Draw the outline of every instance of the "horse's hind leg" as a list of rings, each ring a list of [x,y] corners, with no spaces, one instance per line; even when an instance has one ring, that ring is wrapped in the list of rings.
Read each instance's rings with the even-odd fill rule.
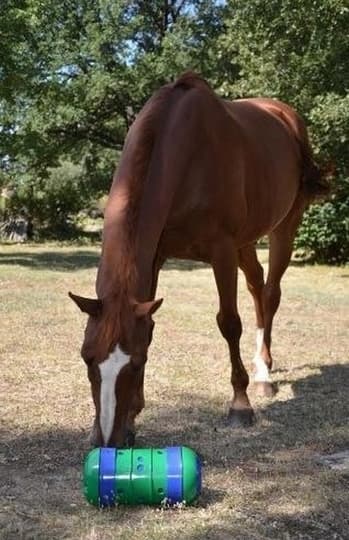
[[[239,266],[244,272],[248,289],[252,296],[255,307],[257,332],[256,339],[256,352],[253,361],[255,365],[254,383],[257,393],[268,396],[272,396],[275,392],[270,378],[269,371],[272,366],[272,358],[270,353],[270,349],[266,346],[264,339],[264,312],[263,303],[264,281],[264,274],[262,265],[258,262],[255,246],[251,244],[239,250]]]
[[[293,247],[293,243],[297,229],[302,217],[306,202],[299,198],[294,205],[293,209],[283,222],[273,231],[269,235],[269,266],[267,278],[263,291],[264,332],[263,337],[265,346],[270,352],[272,326],[274,316],[279,306],[281,297],[281,289],[280,284],[282,277],[288,266],[291,258]]]
[[[264,328],[263,303],[264,273],[262,265],[258,262],[255,246],[251,244],[239,249],[239,266],[243,271],[245,276],[248,289],[252,296],[254,301],[256,316],[256,321],[257,329]]]
[[[229,419],[232,426],[247,426],[252,424],[254,420],[254,414],[247,395],[246,391],[249,381],[248,375],[241,361],[239,343],[242,330],[241,322],[237,308],[237,270],[238,260],[237,253],[230,241],[226,241],[225,245],[221,244],[215,253],[212,262],[216,282],[219,295],[220,305],[219,311],[217,315],[217,323],[222,334],[227,341],[230,350],[231,366],[231,382],[234,390],[234,394],[229,413]]]

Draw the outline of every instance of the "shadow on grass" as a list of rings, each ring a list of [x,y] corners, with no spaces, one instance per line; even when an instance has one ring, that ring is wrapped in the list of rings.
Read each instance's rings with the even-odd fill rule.
[[[217,457],[221,451],[224,455],[224,465],[229,460],[232,464],[240,462],[241,458],[256,457],[256,452],[271,452],[275,447],[275,443],[285,448],[294,448],[300,444],[315,441],[318,434],[321,440],[325,440],[329,428],[347,427],[347,439],[329,440],[328,445],[339,450],[344,446],[349,444],[349,365],[340,364],[321,367],[321,374],[313,375],[294,381],[283,381],[279,384],[291,384],[295,396],[287,401],[278,401],[277,396],[259,410],[256,425],[246,429],[231,430],[221,408],[221,401],[207,401],[201,396],[181,392],[177,400],[160,403],[147,401],[145,418],[141,414],[136,442],[137,447],[156,447],[176,445],[190,445],[203,455],[206,462],[219,467],[221,462]],[[62,470],[66,467],[80,465],[84,452],[89,451],[88,434],[87,430],[75,431],[57,429],[33,434],[29,433],[13,438],[11,430],[0,430],[1,439],[4,443],[5,455],[12,462],[34,471],[41,467],[48,470]],[[262,426],[267,419],[267,427]],[[43,454],[47,454],[43,462]]]
[[[100,253],[92,250],[73,250],[65,252],[59,251],[22,251],[0,254],[0,265],[8,265],[21,266],[37,270],[68,271],[76,271],[76,270],[93,268],[97,267],[100,259]],[[203,262],[186,259],[168,259],[164,264],[161,271],[193,271],[203,269],[212,268],[209,264]],[[288,266],[303,267],[309,263],[303,261],[292,260]],[[341,277],[348,277],[346,274]]]
[[[257,514],[252,511],[249,516],[234,517],[234,520],[220,520],[220,524],[215,526],[201,527],[198,531],[191,534],[182,536],[182,540],[230,540],[234,539],[245,540],[326,540],[347,540],[347,535],[341,526],[336,523],[331,522],[331,518],[327,516],[320,510],[318,511],[294,512],[294,514],[274,514],[271,518],[267,512]],[[273,491],[267,489],[264,496],[268,500]]]
[[[28,252],[28,251],[0,254],[0,265],[10,265],[27,267],[36,270],[69,271],[74,271],[82,269],[87,269],[97,267],[100,259],[100,254],[90,250],[72,250],[68,252],[56,251],[37,251]],[[196,261],[176,259],[169,259],[163,266],[162,271],[176,270],[183,271],[190,271],[207,268],[210,266]]]
[[[19,252],[3,254],[0,254],[0,265],[11,265],[27,267],[36,270],[71,271],[93,268],[98,265],[99,255],[95,251],[87,250],[82,250],[65,252],[60,251],[34,252]]]
[[[203,478],[207,467],[222,474],[240,467],[247,476],[257,463],[261,471],[252,484],[258,504],[263,507],[263,500],[277,504],[278,489],[282,489],[280,476],[273,479],[276,453],[281,450],[290,452],[315,445],[325,451],[340,451],[349,445],[348,419],[349,415],[349,366],[339,364],[321,367],[321,374],[311,375],[299,380],[290,381],[295,396],[287,401],[273,400],[260,409],[258,423],[250,429],[232,431],[227,425],[221,409],[221,400],[210,401],[201,396],[182,392],[176,398],[164,403],[152,402],[147,403],[148,412],[140,422],[139,434],[136,441],[138,447],[162,447],[172,445],[187,445],[197,450],[203,459]],[[72,431],[67,428],[13,436],[9,427],[0,432],[3,448],[1,454],[2,463],[6,464],[1,475],[0,493],[3,507],[10,508],[14,517],[7,524],[8,538],[20,538],[18,530],[26,531],[23,537],[47,538],[47,515],[56,525],[49,538],[62,538],[68,535],[74,519],[99,519],[105,524],[131,522],[135,525],[140,522],[146,510],[139,508],[118,509],[101,514],[84,502],[80,489],[81,469],[84,455],[89,449],[86,430]],[[246,517],[214,527],[208,521],[199,533],[181,537],[194,539],[255,538],[301,538],[313,540],[323,538],[346,538],[348,524],[344,521],[345,508],[337,508],[337,498],[347,497],[349,481],[333,475],[325,478],[330,496],[324,499],[324,507],[297,514],[268,513],[268,505],[259,513],[255,508],[246,522]],[[218,484],[215,489],[204,489],[199,504],[201,508],[213,507],[226,496]],[[315,461],[310,471],[300,468],[298,475],[304,474],[304,481],[318,482]],[[284,473],[290,482],[292,461],[284,466]],[[333,512],[339,516],[334,525]],[[342,484],[344,492],[336,493]]]
[[[210,268],[210,265],[202,262],[185,259],[168,259],[162,268],[163,271],[173,270],[186,271],[200,270],[201,269]]]
[[[0,430],[0,439],[6,443],[2,445],[1,460],[7,466],[2,468],[0,487],[0,499],[2,508],[6,512],[0,514],[0,537],[9,540],[33,538],[42,540],[68,538],[85,538],[85,536],[75,536],[73,530],[86,528],[100,518],[104,525],[116,523],[121,524],[130,520],[137,524],[145,508],[140,507],[128,509],[124,508],[102,511],[90,505],[85,501],[82,491],[82,469],[84,457],[90,449],[87,437],[87,431],[72,431],[65,429],[57,429],[38,433],[30,433],[11,439],[11,433]],[[79,526],[75,524],[79,519]]]
[[[0,502],[5,511],[3,515],[0,511],[0,527],[6,540],[16,540],[20,538],[51,539],[73,537],[71,529],[76,527],[76,519],[81,520],[81,526],[86,526],[90,523],[93,530],[97,522],[103,527],[125,524],[129,528],[131,522],[133,527],[140,523],[147,511],[147,507],[120,507],[101,511],[85,502],[82,492],[82,469],[84,456],[91,450],[88,440],[87,430],[76,431],[65,429],[59,429],[34,433],[28,433],[14,438],[9,430],[1,429],[0,437],[3,442],[0,455],[2,466],[0,489]],[[222,490],[204,488],[205,499],[202,508],[225,497]],[[159,446],[167,446],[167,441],[163,438]],[[50,526],[50,536],[48,532],[48,522]]]
[[[323,445],[339,450],[349,445],[349,365],[340,364],[321,367],[321,374],[309,376],[303,379],[291,381],[279,381],[278,385],[291,384],[294,397],[287,401],[278,401],[277,395],[257,411],[257,422],[254,427],[232,431],[221,411],[219,403],[211,403],[191,394],[180,393],[180,402],[172,406],[167,403],[142,426],[137,441],[137,445],[188,444],[203,454],[207,463],[217,466],[236,465],[242,460],[256,458],[255,456],[271,452],[278,446],[285,448],[295,448],[301,445],[321,441]],[[326,442],[330,429],[334,431],[347,426],[346,434],[338,431],[337,437]],[[152,409],[152,402],[146,405]]]
[[[278,401],[277,396],[267,403],[257,412],[258,422],[250,429],[231,431],[217,411],[217,403],[206,403],[189,395],[181,395],[181,405],[177,408],[165,408],[143,428],[146,443],[170,439],[176,444],[185,444],[193,447],[202,455],[204,462],[203,476],[205,479],[205,465],[224,476],[229,471],[242,470],[244,476],[251,478],[250,491],[245,502],[242,493],[241,506],[246,505],[246,511],[230,520],[223,520],[213,528],[209,522],[197,532],[182,537],[194,540],[206,539],[277,539],[286,538],[315,540],[347,538],[349,522],[347,510],[349,502],[349,471],[340,475],[319,464],[317,455],[337,452],[349,448],[349,365],[338,364],[320,367],[321,373],[308,376],[298,380],[283,381],[279,384],[291,384],[294,397],[287,401]],[[284,489],[290,490],[291,505],[280,509],[279,498]],[[214,507],[216,494],[202,492],[201,504]],[[313,493],[309,510],[309,500],[302,501],[302,485],[307,485],[307,492]]]

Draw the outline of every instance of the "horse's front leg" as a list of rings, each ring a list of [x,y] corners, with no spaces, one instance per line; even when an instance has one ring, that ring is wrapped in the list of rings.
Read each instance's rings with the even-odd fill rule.
[[[136,426],[135,424],[136,418],[141,412],[144,408],[145,404],[144,393],[144,380],[145,366],[142,367],[138,375],[138,379],[136,383],[136,390],[133,397],[130,409],[128,414],[126,432],[126,439],[127,445],[131,447],[135,445],[136,430]]]
[[[230,424],[234,427],[249,426],[254,422],[254,413],[246,392],[249,382],[249,378],[240,356],[240,349],[239,342],[242,331],[242,327],[237,307],[237,270],[238,262],[237,253],[230,241],[226,241],[225,243],[220,245],[215,254],[212,263],[219,296],[220,308],[217,317],[217,322],[220,330],[223,336],[227,341],[229,347],[231,363],[231,381],[233,388],[233,397],[228,416]]]
[[[127,440],[128,446],[134,446],[136,434],[136,418],[145,407],[144,386],[145,366],[143,366],[139,373],[136,383],[136,390],[133,396],[132,401],[127,420]],[[143,300],[154,300],[157,288],[159,272],[165,260],[161,255],[157,255],[152,271],[143,271],[142,276],[142,283],[139,287],[139,297]],[[150,346],[152,335],[149,335],[148,341]]]

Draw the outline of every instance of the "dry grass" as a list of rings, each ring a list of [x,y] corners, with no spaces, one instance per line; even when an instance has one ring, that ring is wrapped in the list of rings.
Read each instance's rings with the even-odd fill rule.
[[[349,370],[347,362],[349,268],[290,266],[283,283],[283,301],[276,320],[273,349],[278,368],[274,375],[280,391],[273,400],[251,398],[258,417],[256,427],[232,432],[225,424],[224,415],[231,392],[229,381],[229,364],[226,346],[215,325],[216,293],[210,269],[200,265],[173,262],[162,272],[158,294],[165,297],[164,305],[156,316],[157,326],[147,368],[146,385],[147,408],[139,420],[138,446],[163,446],[180,443],[191,446],[202,455],[204,463],[204,490],[196,507],[164,511],[148,507],[120,508],[109,511],[98,511],[84,502],[80,489],[81,464],[88,445],[86,438],[93,414],[85,370],[78,354],[85,320],[66,296],[69,288],[79,294],[92,295],[98,254],[95,248],[66,248],[42,246],[2,246],[0,258],[1,315],[0,336],[1,375],[0,536],[4,539],[81,539],[85,540],[140,539],[322,539],[349,538],[349,475],[330,470],[318,464],[317,455],[349,447]],[[254,320],[251,301],[241,279],[240,308],[245,330],[242,341],[242,351],[248,367],[254,351]],[[267,252],[261,252],[261,259],[265,261]]]

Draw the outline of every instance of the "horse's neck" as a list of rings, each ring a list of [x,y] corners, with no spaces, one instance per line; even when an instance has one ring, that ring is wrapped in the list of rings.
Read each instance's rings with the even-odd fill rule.
[[[97,277],[96,286],[97,296],[101,298],[117,293],[123,293],[140,301],[150,300],[153,278],[153,266],[159,237],[161,230],[158,213],[157,211],[147,212],[143,210],[143,201],[137,200],[137,209],[131,204],[126,192],[113,189],[111,192],[105,214],[103,236],[102,252]]]
[[[102,255],[96,285],[98,297],[102,297],[117,291],[116,287],[121,286],[142,301],[149,299],[151,292],[153,275],[152,270],[157,247],[168,209],[169,199],[163,177],[160,173],[158,156],[153,156],[154,135],[149,135],[155,128],[150,129],[146,118],[148,114],[144,108],[131,128],[128,134],[116,176],[112,186],[105,214]]]

